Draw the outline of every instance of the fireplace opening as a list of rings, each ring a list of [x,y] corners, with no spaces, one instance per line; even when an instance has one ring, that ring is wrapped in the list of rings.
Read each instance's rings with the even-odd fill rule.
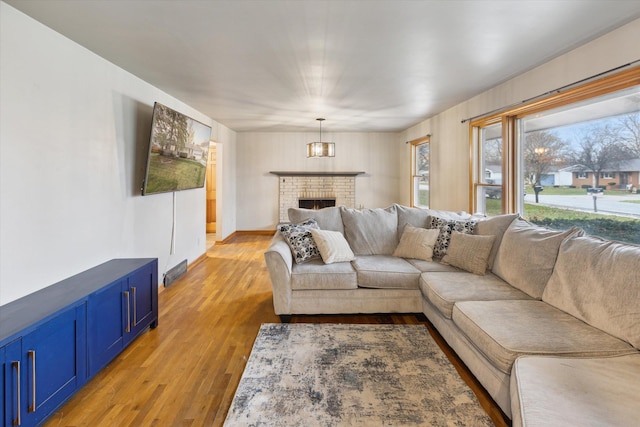
[[[316,198],[298,198],[298,207],[301,208],[318,210],[323,208],[330,207],[336,207],[336,198],[324,198],[320,199]]]

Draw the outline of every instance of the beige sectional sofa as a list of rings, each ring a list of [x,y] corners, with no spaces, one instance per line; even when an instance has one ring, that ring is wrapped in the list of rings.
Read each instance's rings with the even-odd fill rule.
[[[292,224],[336,232],[343,236],[352,252],[338,262],[325,263],[322,257],[307,251],[308,260],[295,260],[297,237],[284,228],[274,236],[265,257],[273,288],[274,308],[278,315],[336,313],[424,313],[431,322],[516,426],[587,425],[631,425],[640,418],[640,405],[636,404],[640,389],[640,247],[586,236],[581,230],[555,231],[532,225],[512,214],[486,218],[459,212],[425,210],[395,205],[385,209],[356,210],[344,207],[328,208],[318,211],[291,208],[289,215]],[[428,260],[428,244],[432,244],[434,259]],[[422,259],[414,259],[411,247]],[[437,233],[437,241],[430,240]]]

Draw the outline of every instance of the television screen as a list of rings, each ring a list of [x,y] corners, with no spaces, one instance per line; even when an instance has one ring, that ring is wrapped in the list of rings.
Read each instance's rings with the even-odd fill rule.
[[[204,187],[211,129],[210,127],[161,104],[157,102],[154,105],[151,132],[145,177],[141,194],[146,195],[184,190]]]

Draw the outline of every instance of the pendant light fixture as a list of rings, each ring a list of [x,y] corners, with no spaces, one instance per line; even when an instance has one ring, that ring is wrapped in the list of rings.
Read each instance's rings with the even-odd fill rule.
[[[322,118],[315,119],[319,122],[320,127],[319,142],[312,142],[307,144],[307,157],[335,157],[335,144],[328,142],[322,142],[322,122],[326,119]]]

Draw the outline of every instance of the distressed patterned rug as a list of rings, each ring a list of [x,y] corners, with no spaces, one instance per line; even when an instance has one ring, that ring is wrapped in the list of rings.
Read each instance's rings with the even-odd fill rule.
[[[494,426],[473,393],[459,376],[423,325],[276,324],[263,324],[257,337],[225,422],[225,426],[476,426]]]

